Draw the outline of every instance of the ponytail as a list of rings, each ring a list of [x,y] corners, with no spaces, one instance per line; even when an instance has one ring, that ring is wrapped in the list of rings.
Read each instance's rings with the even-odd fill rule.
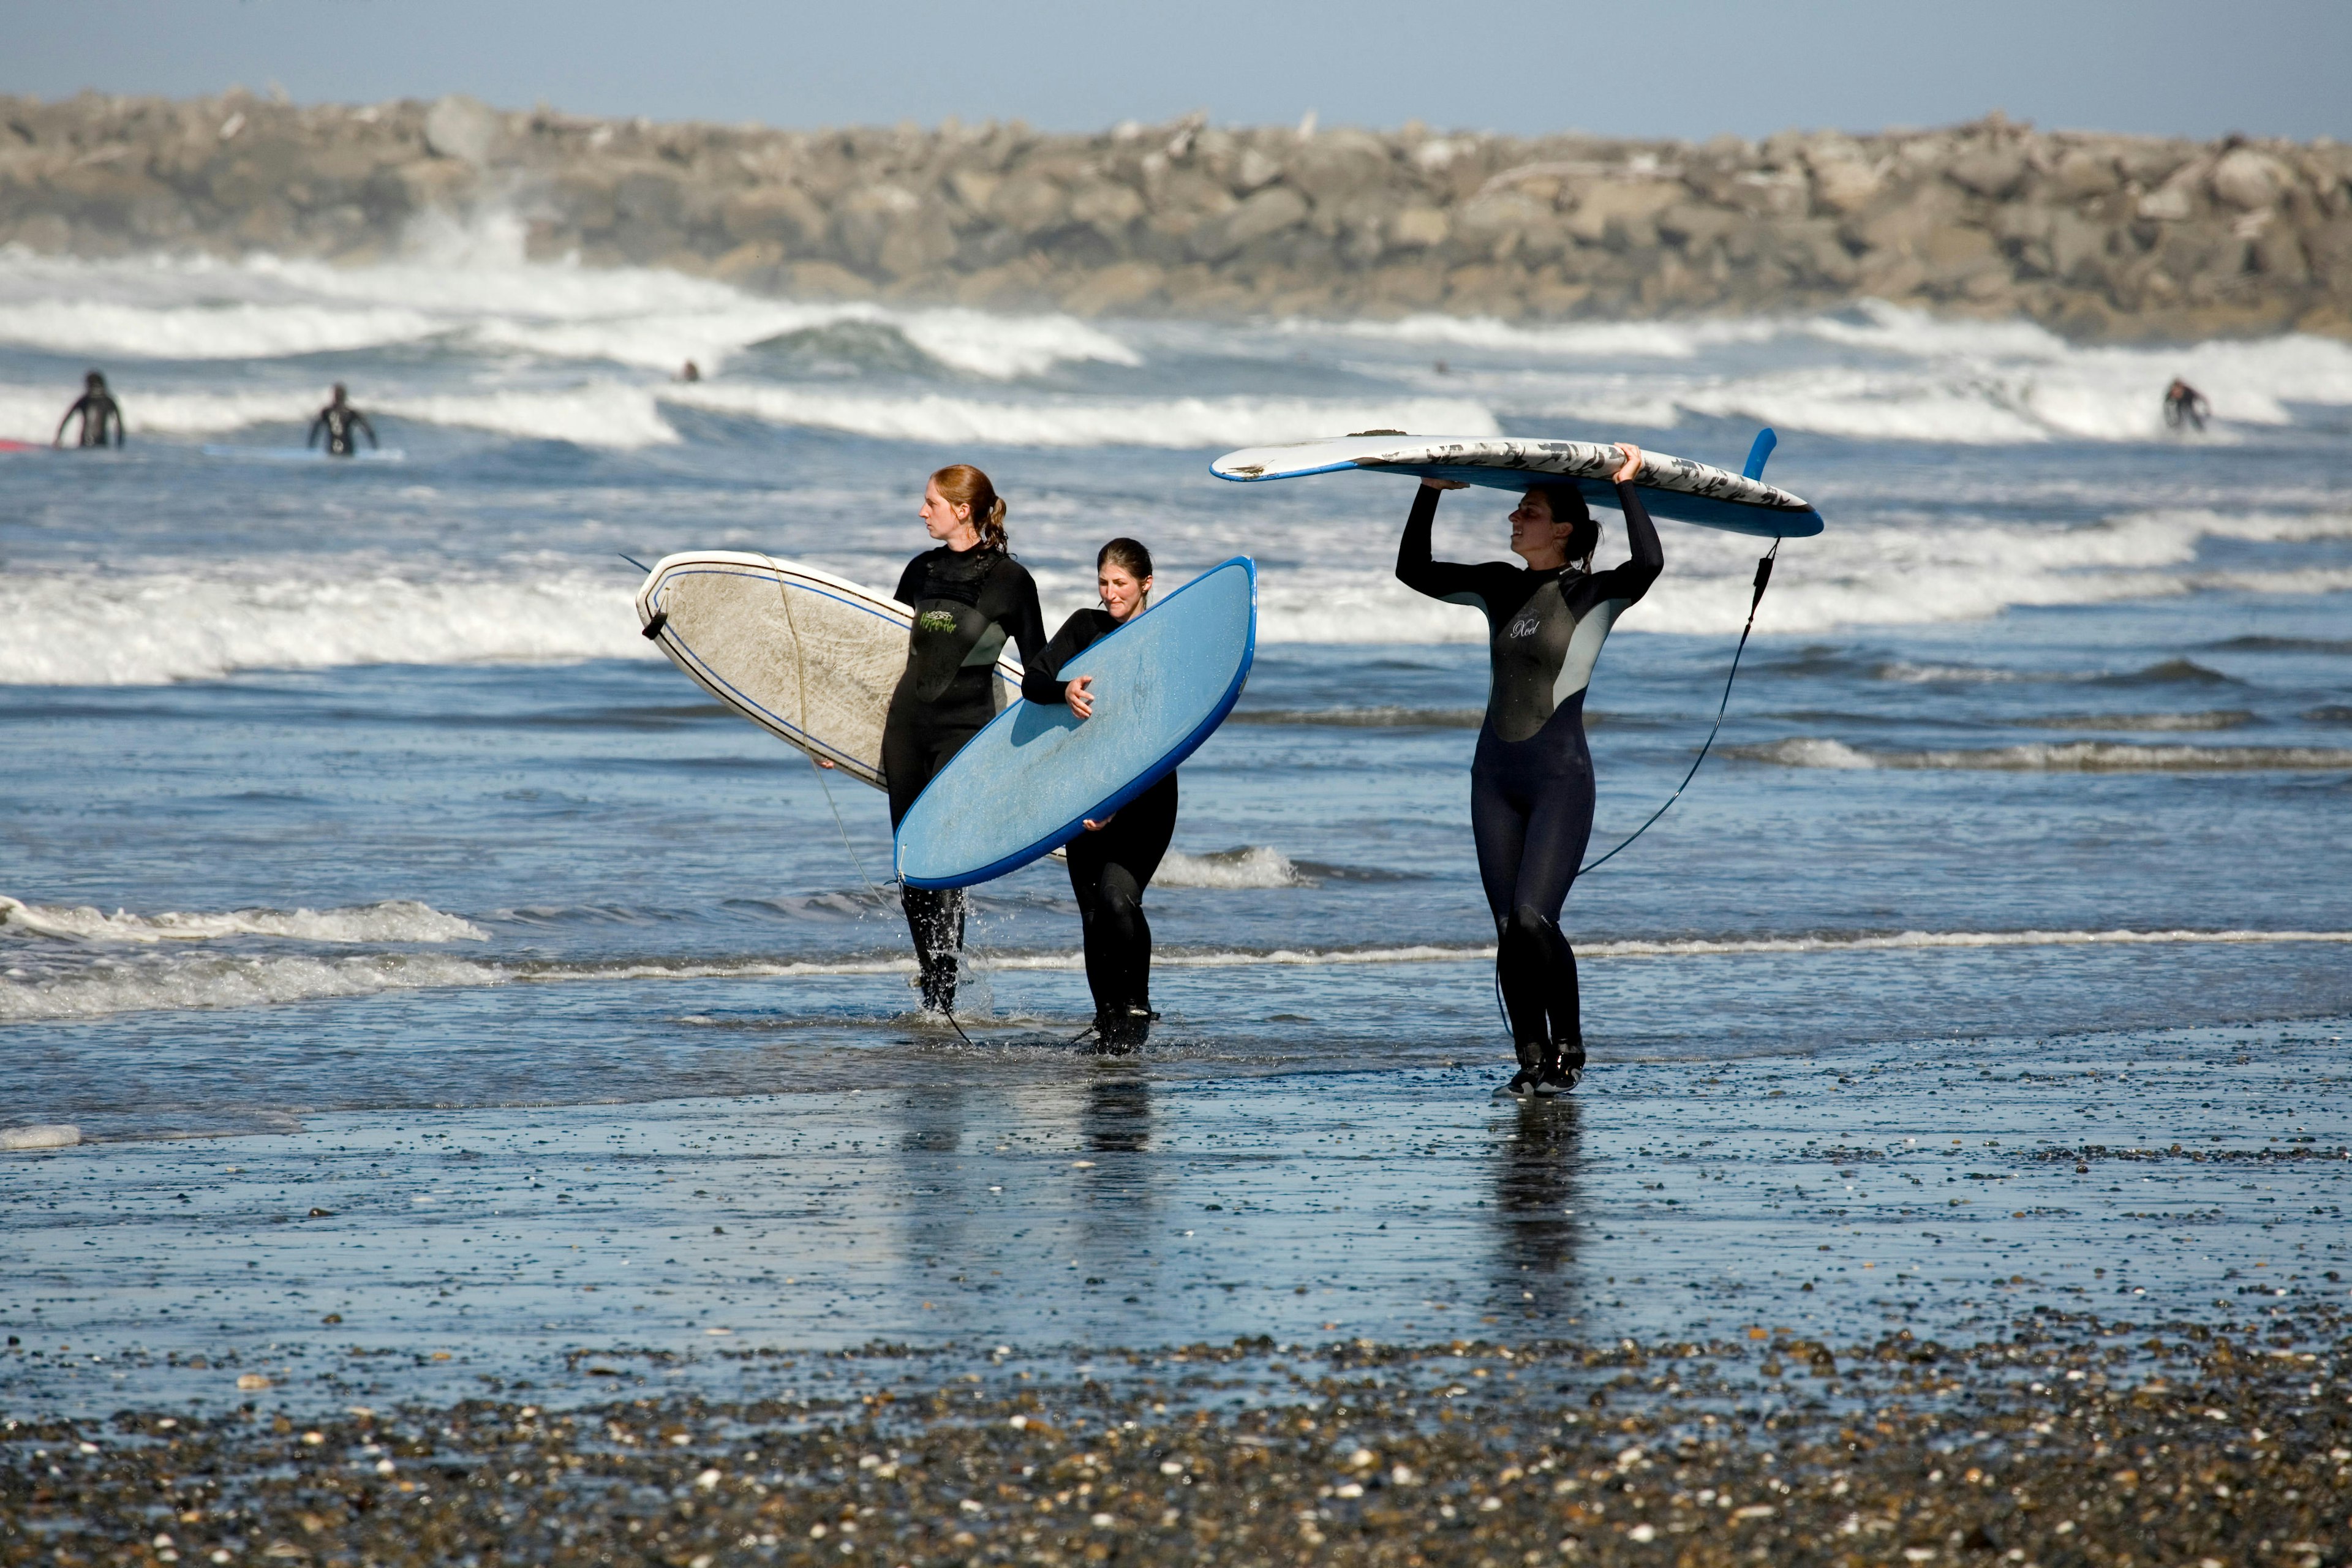
[[[969,464],[953,464],[937,470],[929,480],[952,506],[970,508],[970,520],[979,533],[980,548],[1009,552],[1009,539],[1004,525],[1007,505],[996,493],[986,473]]]

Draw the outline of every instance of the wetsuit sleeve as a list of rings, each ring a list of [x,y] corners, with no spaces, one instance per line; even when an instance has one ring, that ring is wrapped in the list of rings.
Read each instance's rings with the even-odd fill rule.
[[[380,444],[372,425],[363,415],[354,412],[353,421],[358,426],[365,431],[370,441],[372,449],[379,449]]]
[[[1586,592],[1595,600],[1619,600],[1629,605],[1642,598],[1664,570],[1663,550],[1655,528],[1633,485],[1620,483],[1616,488],[1633,552],[1632,559],[1621,566],[1594,574]]]
[[[1055,635],[1034,659],[1024,657],[1023,697],[1030,702],[1060,704],[1066,702],[1066,684],[1059,675],[1061,668],[1091,644],[1087,613],[1083,611],[1074,614]]]
[[[316,444],[320,432],[327,423],[324,412],[315,416],[306,438],[306,448]]]
[[[1025,569],[1008,562],[1014,566],[1013,601],[1008,616],[1002,620],[1010,637],[1017,646],[1025,674],[1032,661],[1042,658],[1045,654],[1046,643],[1037,590],[1033,577]]]
[[[1485,596],[1478,591],[1483,567],[1432,560],[1432,530],[1441,491],[1424,485],[1418,488],[1400,543],[1395,574],[1399,581],[1420,594],[1449,601],[1486,607]]]
[[[923,556],[919,555],[910,561],[903,570],[893,596],[898,602],[911,608],[915,605],[921,586]]]
[[[53,445],[60,445],[66,427],[71,423],[78,413],[83,412],[86,399],[78,401],[70,406],[61,419],[53,440]]]
[[[110,396],[106,403],[106,411],[111,417],[114,428],[114,444],[119,450],[127,446],[127,427],[119,404]],[[101,443],[103,440],[104,430],[101,425]]]

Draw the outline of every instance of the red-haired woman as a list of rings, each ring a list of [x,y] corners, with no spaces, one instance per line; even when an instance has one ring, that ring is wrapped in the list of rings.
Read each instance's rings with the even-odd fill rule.
[[[983,471],[959,463],[938,470],[929,480],[920,516],[936,546],[908,562],[894,595],[914,611],[908,663],[887,711],[882,757],[894,831],[925,785],[996,714],[994,664],[1007,640],[1014,642],[1025,667],[1042,653],[1045,643],[1036,587],[1030,573],[1011,557],[1003,522],[1006,508]],[[966,907],[961,890],[904,888],[902,902],[918,956],[922,1005],[929,1012],[953,1013]]]

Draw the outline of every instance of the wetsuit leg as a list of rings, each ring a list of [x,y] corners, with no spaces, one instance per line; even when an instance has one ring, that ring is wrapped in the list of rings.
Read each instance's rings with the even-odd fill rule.
[[[1497,970],[1517,1055],[1522,1067],[1537,1066],[1544,1033],[1544,1015],[1540,995],[1530,991],[1526,981],[1532,969],[1511,924],[1526,838],[1527,816],[1514,792],[1506,786],[1504,765],[1489,756],[1489,750],[1503,751],[1503,744],[1484,736],[1472,776],[1472,824],[1482,883],[1497,930]]]
[[[928,1011],[951,1013],[955,1003],[967,907],[962,890],[902,887],[902,906],[918,959],[922,1007]],[[883,757],[894,831],[933,775],[977,732],[977,726],[929,727],[918,723],[886,723]]]
[[[1580,702],[1570,701],[1525,742],[1503,742],[1485,735],[1474,770],[1473,820],[1483,879],[1498,935],[1498,976],[1521,1064],[1557,1056],[1572,1067],[1581,1066],[1580,999],[1573,950],[1558,926],[1559,915],[1589,843],[1595,797],[1592,770],[1583,734]]]
[[[1081,910],[1088,981],[1096,1003],[1097,1025],[1107,1044],[1140,1044],[1150,1013],[1150,929],[1139,900],[1171,842],[1179,801],[1175,776],[1171,775],[1119,811],[1107,828],[1081,834],[1067,846],[1071,883]]]

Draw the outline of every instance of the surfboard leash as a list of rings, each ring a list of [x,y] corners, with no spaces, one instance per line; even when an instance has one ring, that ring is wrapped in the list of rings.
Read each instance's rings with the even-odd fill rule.
[[[1759,560],[1753,582],[1751,604],[1727,679],[1717,714],[1696,758],[1676,789],[1642,825],[1612,849],[1580,868],[1578,876],[1586,875],[1615,857],[1645,833],[1684,794],[1706,758],[1724,722],[1729,697],[1742,657],[1769,579],[1781,541],[1776,538],[1770,551]]]

